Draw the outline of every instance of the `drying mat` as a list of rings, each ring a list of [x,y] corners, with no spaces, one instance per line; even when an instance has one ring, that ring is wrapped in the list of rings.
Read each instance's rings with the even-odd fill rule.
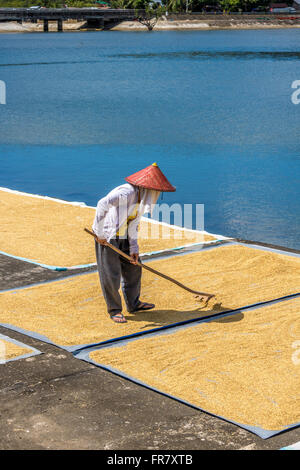
[[[231,244],[196,253],[177,256],[163,260],[151,262],[151,266],[195,289],[217,293],[216,298],[212,299],[206,306],[196,301],[193,295],[146,271],[143,272],[141,300],[154,302],[157,306],[153,311],[126,315],[128,322],[122,325],[112,322],[106,311],[106,307],[99,284],[98,273],[84,274],[25,288],[0,292],[0,324],[45,341],[53,343],[72,351],[84,346],[111,340],[134,334],[141,334],[150,330],[162,328],[182,322],[189,322],[204,316],[231,310],[297,293],[300,285],[300,258],[235,244]]]
[[[36,355],[41,354],[41,352],[34,348],[28,346],[21,342],[15,340],[4,335],[0,334],[0,364],[4,364],[4,363],[24,358],[27,358]]]
[[[300,326],[300,298],[253,309],[241,310],[234,314],[219,315],[218,317],[144,336],[80,352],[76,357],[85,360],[154,390],[240,426],[264,438],[300,425],[300,358],[295,353],[295,344],[299,350]]]
[[[58,269],[82,268],[95,264],[95,252],[93,240],[83,231],[84,227],[90,228],[94,222],[95,208],[89,207],[82,203],[72,203],[47,197],[26,194],[0,188],[0,215],[1,221],[0,244],[0,253],[37,264],[50,269]],[[166,224],[152,223],[148,219],[144,218],[141,223],[140,233],[140,253],[173,248],[182,245],[188,245],[198,243],[210,243],[225,237],[211,235],[205,232],[198,232],[186,229],[174,228]]]

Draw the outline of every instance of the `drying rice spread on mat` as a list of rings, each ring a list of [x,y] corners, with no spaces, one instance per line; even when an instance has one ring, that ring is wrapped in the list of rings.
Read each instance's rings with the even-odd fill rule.
[[[175,332],[140,338],[121,346],[115,346],[91,352],[89,358],[100,364],[111,367],[163,392],[174,396],[212,413],[241,424],[259,427],[268,430],[280,430],[300,422],[300,358],[299,349],[300,327],[300,299],[293,299],[257,309],[247,311],[180,329]],[[295,348],[298,343],[298,356]]]
[[[246,305],[276,298],[298,292],[300,283],[300,262],[298,258],[238,245],[229,245],[162,260],[152,261],[149,265],[194,289],[216,294],[206,305],[196,300],[192,294],[145,270],[143,270],[141,300],[155,303],[155,310],[131,314],[127,313],[125,306],[123,311],[128,321],[121,325],[113,323],[107,313],[106,306],[100,287],[98,273],[93,273],[70,277],[66,279],[13,291],[0,293],[0,323],[8,324],[44,335],[56,344],[67,346],[94,343],[150,329],[223,311],[242,307]]]
[[[0,215],[1,221],[0,244],[0,251],[13,255],[51,266],[66,267],[95,263],[94,239],[84,231],[84,227],[91,228],[94,220],[95,212],[94,208],[85,207],[61,203],[54,200],[21,195],[0,190]],[[153,224],[143,219],[140,225],[140,253],[143,253],[176,247],[187,244],[198,243],[216,239],[211,235],[171,228],[158,224]]]

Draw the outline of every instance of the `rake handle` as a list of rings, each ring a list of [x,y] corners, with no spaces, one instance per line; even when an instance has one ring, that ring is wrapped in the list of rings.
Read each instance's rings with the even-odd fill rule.
[[[178,281],[152,268],[147,265],[138,262],[135,264],[173,283],[185,290],[193,294],[205,296],[210,298],[215,296],[212,294],[210,294],[194,290],[184,285]],[[118,248],[114,246],[108,242],[107,241],[104,245],[109,247],[116,252],[121,256],[131,262],[132,262],[132,258]],[[97,235],[93,232],[85,228],[84,230],[89,234],[93,236],[98,243],[99,243]]]

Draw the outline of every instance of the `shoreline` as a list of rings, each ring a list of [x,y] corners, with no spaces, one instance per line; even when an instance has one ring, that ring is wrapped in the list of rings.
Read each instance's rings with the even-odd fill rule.
[[[193,30],[198,31],[232,30],[265,29],[277,29],[300,28],[300,23],[298,20],[281,20],[275,19],[271,22],[262,18],[262,22],[255,19],[245,19],[230,17],[219,19],[208,18],[207,15],[205,18],[199,19],[192,18],[188,19],[181,19],[169,17],[162,17],[156,24],[153,31],[189,31]],[[147,31],[147,27],[135,21],[125,21],[110,29],[117,31]]]
[[[206,31],[229,30],[254,30],[277,29],[295,29],[300,28],[300,23],[286,23],[279,24],[275,22],[271,23],[261,22],[250,22],[245,23],[229,20],[225,22],[227,24],[217,24],[216,20],[213,24],[209,24],[213,22],[194,20],[179,20],[175,21],[163,20],[159,20],[152,31]],[[11,22],[0,23],[0,33],[21,33],[44,32],[42,22],[36,23],[26,23],[20,24],[15,21]],[[136,32],[141,31],[148,31],[147,27],[135,21],[125,21],[109,29],[111,31],[132,31]],[[65,21],[63,27],[63,32],[98,31],[104,31],[99,28],[86,28],[86,22]],[[49,22],[49,32],[57,32],[57,27],[56,22]]]

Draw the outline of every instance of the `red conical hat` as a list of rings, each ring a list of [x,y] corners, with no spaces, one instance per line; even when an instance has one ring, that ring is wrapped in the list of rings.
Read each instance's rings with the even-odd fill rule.
[[[125,178],[127,182],[135,186],[138,186],[143,188],[155,190],[163,192],[172,192],[177,191],[175,187],[171,185],[160,169],[156,163],[152,164],[144,169],[137,172]]]

